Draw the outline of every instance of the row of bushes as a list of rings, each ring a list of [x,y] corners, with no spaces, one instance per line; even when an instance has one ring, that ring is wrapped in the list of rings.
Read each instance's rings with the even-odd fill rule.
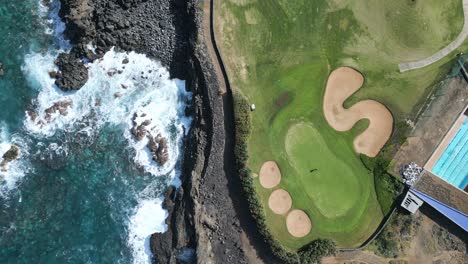
[[[368,157],[362,154],[361,153],[360,158],[365,167],[373,174],[374,178],[374,185],[378,201],[384,214],[389,213],[392,209],[394,203],[403,190],[404,189],[404,185],[401,180],[400,180],[387,172],[388,168],[390,164],[390,160],[385,157],[385,150],[383,150],[377,157],[373,158]]]
[[[236,165],[241,182],[244,194],[247,200],[251,214],[256,221],[259,232],[270,247],[273,253],[284,262],[289,263],[320,263],[321,257],[329,255],[334,255],[336,251],[336,246],[334,242],[326,239],[318,239],[313,241],[296,252],[292,252],[284,248],[272,235],[267,225],[263,206],[259,199],[255,189],[250,169],[247,166],[248,154],[247,143],[251,128],[250,114],[249,110],[250,106],[246,98],[238,93],[233,93],[234,112],[236,132],[235,145],[235,149]]]
[[[372,158],[362,154],[361,153],[360,158],[365,167],[374,175],[374,183],[378,201],[384,214],[389,213],[392,209],[395,202],[404,189],[404,185],[401,178],[396,177],[388,172],[391,161],[396,154],[398,150],[404,144],[411,129],[405,121],[400,121],[395,124],[393,131],[392,136],[376,157]]]

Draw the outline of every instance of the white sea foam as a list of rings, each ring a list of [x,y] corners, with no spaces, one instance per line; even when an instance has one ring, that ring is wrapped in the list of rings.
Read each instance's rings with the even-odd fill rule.
[[[170,79],[168,71],[158,62],[136,53],[120,53],[113,50],[107,52],[103,58],[87,65],[90,80],[79,90],[72,92],[64,92],[57,88],[49,74],[51,70],[57,71],[54,61],[60,51],[70,50],[70,43],[62,38],[65,26],[58,16],[60,1],[53,1],[50,9],[48,26],[58,42],[58,48],[41,54],[37,53],[28,55],[22,68],[31,86],[37,90],[38,96],[33,102],[37,117],[32,118],[27,112],[24,122],[25,129],[32,136],[38,139],[52,136],[59,131],[83,133],[90,136],[106,124],[124,127],[123,135],[135,152],[134,161],[145,169],[145,171],[155,176],[165,175],[172,179],[172,183],[177,186],[181,185],[176,167],[181,151],[183,138],[190,128],[191,118],[185,116],[185,108],[191,99],[191,93],[186,91],[184,81]],[[162,199],[154,198],[154,193],[162,189],[156,182],[146,187],[139,195],[140,199],[137,207],[128,222],[128,244],[132,251],[134,263],[150,263],[151,253],[149,247],[149,237],[156,232],[165,232],[167,228],[165,220],[169,214],[162,207]],[[149,139],[145,137],[140,141],[135,140],[130,131],[133,126],[133,121],[140,124],[148,120],[152,121],[146,128],[152,136],[160,135],[167,139],[169,159],[163,166],[154,161],[147,147]],[[62,114],[58,109],[52,113],[49,108],[61,102],[71,102],[71,106],[62,107]],[[67,151],[59,146],[51,144],[45,149],[53,151]],[[93,120],[88,127],[82,127],[88,120]],[[89,48],[94,48],[90,42]],[[125,58],[129,63],[123,63]],[[135,120],[134,113],[138,116]]]
[[[71,45],[69,41],[64,37],[63,32],[65,31],[66,27],[65,23],[61,19],[59,16],[59,12],[61,7],[61,2],[57,0],[53,0],[47,5],[42,1],[38,1],[38,8],[39,14],[42,19],[39,21],[44,28],[44,33],[47,35],[53,35],[55,40],[58,44],[59,48],[63,50],[67,50],[71,49]]]
[[[45,54],[32,54],[27,57],[23,69],[32,87],[38,90],[38,95],[34,103],[37,116],[34,121],[26,114],[24,125],[27,131],[36,138],[53,136],[57,131],[83,131],[87,134],[96,133],[105,124],[115,125],[124,127],[123,135],[135,152],[134,161],[154,176],[165,175],[170,177],[174,185],[179,186],[180,182],[176,168],[182,146],[182,139],[190,128],[191,118],[185,116],[185,108],[191,98],[191,94],[185,90],[185,82],[178,80],[170,80],[168,71],[160,63],[152,60],[143,55],[134,53],[119,53],[111,50],[100,60],[88,64],[89,81],[79,90],[72,92],[63,92],[54,85],[54,81],[49,76],[48,71],[55,69],[54,60],[56,55],[52,52]],[[129,234],[128,243],[132,250],[135,263],[149,263],[150,253],[148,245],[150,234],[157,232],[164,232],[166,228],[164,222],[167,215],[166,211],[162,209],[160,199],[143,198],[128,224],[129,228]],[[160,135],[168,139],[169,160],[162,166],[154,161],[147,147],[149,139],[145,137],[140,141],[136,140],[130,131],[133,126],[133,121],[140,124],[147,120],[152,121],[147,127],[148,132],[153,136]],[[49,115],[48,122],[46,110],[56,103],[66,101],[72,102],[71,106],[67,108],[67,114],[63,115],[58,111]],[[154,193],[157,187],[149,186],[140,193],[141,197],[150,197],[149,193]],[[93,127],[84,128],[78,125],[90,119],[95,121],[89,122]],[[128,59],[128,63],[124,64],[124,59]],[[138,117],[134,119],[135,112]]]
[[[48,76],[48,71],[55,69],[53,61],[55,56],[51,53],[45,54],[32,54],[27,57],[23,68],[32,86],[40,91],[35,102],[37,116],[34,121],[28,117],[24,123],[26,129],[37,136],[52,136],[57,130],[74,131],[76,124],[91,118],[95,118],[97,122],[93,122],[95,131],[104,124],[126,125],[124,135],[136,153],[134,161],[154,176],[165,175],[173,171],[178,159],[184,134],[190,127],[191,118],[185,116],[184,112],[188,102],[191,98],[191,94],[185,90],[185,85],[183,81],[169,79],[169,73],[160,63],[152,60],[143,55],[134,53],[119,53],[111,50],[101,59],[87,65],[89,74],[89,81],[78,91],[65,93],[55,86],[54,81]],[[151,135],[155,136],[159,134],[168,139],[169,153],[169,158],[167,163],[161,166],[154,161],[147,147],[149,139],[145,137],[140,141],[136,141],[130,131],[133,125],[133,117],[135,113],[139,116],[135,121],[139,124],[149,119],[152,123],[146,127]],[[72,102],[71,106],[67,108],[65,116],[56,111],[47,117],[46,110],[58,102]],[[129,62],[124,65],[123,61],[127,58]]]
[[[162,233],[167,231],[167,225],[165,224],[165,220],[168,216],[167,211],[162,208],[162,199],[147,199],[145,200],[141,200],[131,219],[130,217],[128,244],[133,252],[133,263],[136,264],[151,263],[150,259],[152,255],[149,246],[149,242],[151,234],[156,233]]]
[[[0,130],[0,164],[3,160],[3,155],[14,145],[21,149],[20,155],[17,159],[10,162],[2,169],[0,169],[0,196],[5,196],[12,190],[16,187],[18,183],[30,169],[26,161],[23,157],[28,156],[28,149],[27,145],[21,137],[17,135],[10,135],[7,128],[5,124],[2,124]]]

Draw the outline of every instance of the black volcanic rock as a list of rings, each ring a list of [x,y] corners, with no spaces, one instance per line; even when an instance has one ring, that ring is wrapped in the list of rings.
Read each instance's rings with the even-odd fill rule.
[[[62,6],[59,14],[66,23],[65,35],[74,46],[71,53],[78,58],[85,58],[92,61],[101,56],[112,47],[122,51],[133,51],[146,54],[150,57],[157,59],[170,71],[171,77],[187,80],[188,59],[190,55],[189,38],[193,32],[193,27],[188,25],[193,22],[188,14],[189,8],[193,8],[196,1],[170,0],[61,0]],[[96,55],[87,49],[87,44],[93,44],[96,48]]]
[[[94,9],[93,4],[94,0],[61,0],[61,8],[59,14],[65,22],[67,26],[64,33],[67,38],[73,43],[76,44],[81,41],[90,39],[96,36],[96,32],[93,20],[93,13]]]
[[[224,168],[224,150],[225,140],[223,98],[217,93],[219,84],[206,47],[200,37],[201,11],[202,0],[61,0],[64,4],[61,16],[67,23],[66,33],[74,46],[71,52],[74,58],[86,58],[91,61],[101,56],[113,46],[118,51],[134,51],[158,60],[169,70],[171,77],[185,80],[189,89],[193,94],[193,106],[186,112],[193,115],[193,124],[184,142],[181,177],[182,185],[177,189],[169,189],[164,206],[170,213],[167,219],[168,231],[162,234],[151,235],[150,245],[153,256],[152,263],[182,263],[178,256],[185,250],[193,250],[195,254],[191,260],[200,263],[247,263],[246,255],[241,247],[240,234],[242,229],[239,215],[236,208],[248,211],[247,206],[231,196],[239,197],[240,190],[232,183],[238,180],[232,170],[227,174]],[[150,147],[157,151],[160,147],[160,156],[165,152],[164,142],[158,142],[154,138]],[[93,43],[96,52],[89,53],[87,47],[89,43]],[[205,223],[216,223],[216,229]],[[84,6],[92,7],[92,11],[81,8]],[[133,127],[139,127],[134,118]],[[101,100],[97,99],[95,104],[99,104]],[[123,65],[129,60],[122,60]],[[153,137],[147,132],[146,136]]]
[[[59,69],[59,73],[55,74],[56,78],[55,84],[63,91],[78,90],[87,82],[88,78],[88,70],[80,59],[75,57],[73,53],[68,54],[66,53],[60,53],[55,62]]]

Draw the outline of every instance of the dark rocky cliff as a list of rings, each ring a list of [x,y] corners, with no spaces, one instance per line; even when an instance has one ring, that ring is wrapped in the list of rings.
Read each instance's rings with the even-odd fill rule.
[[[154,234],[151,238],[150,246],[154,256],[153,263],[247,263],[246,253],[240,238],[246,228],[240,225],[255,226],[248,221],[240,220],[238,214],[239,210],[248,211],[247,206],[243,207],[240,203],[240,190],[232,169],[226,166],[225,156],[232,151],[232,144],[228,144],[230,133],[225,133],[226,128],[232,129],[231,119],[226,119],[223,106],[230,101],[219,95],[219,82],[202,35],[202,1],[196,0],[62,0],[62,8],[60,14],[67,24],[65,35],[73,44],[72,51],[56,63],[68,66],[67,71],[62,71],[57,78],[58,82],[66,83],[61,89],[80,89],[83,79],[77,80],[74,76],[86,76],[78,59],[85,58],[91,61],[100,57],[112,47],[124,51],[136,51],[158,60],[169,69],[171,77],[186,80],[187,87],[194,93],[192,107],[186,112],[194,117],[193,126],[185,141],[182,171],[182,187],[176,190],[172,188],[166,191],[165,208],[171,213],[166,221],[169,227],[168,231],[162,234]],[[87,49],[88,42],[96,46],[96,54]]]

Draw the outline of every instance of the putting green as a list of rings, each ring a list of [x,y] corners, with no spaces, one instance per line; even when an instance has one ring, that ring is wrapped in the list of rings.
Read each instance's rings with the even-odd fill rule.
[[[345,0],[228,0],[215,2],[215,28],[218,43],[234,92],[240,94],[257,107],[251,115],[252,129],[248,142],[248,165],[252,172],[258,174],[264,161],[275,160],[281,171],[281,183],[272,189],[265,189],[260,185],[258,177],[254,179],[255,187],[265,208],[266,221],[272,234],[285,247],[292,250],[298,249],[316,238],[328,238],[336,241],[338,247],[357,247],[374,232],[387,212],[383,212],[377,200],[373,176],[365,168],[353,148],[353,139],[368,126],[368,121],[359,121],[351,131],[338,132],[331,128],[324,118],[322,108],[324,91],[330,71],[341,66],[352,66],[364,74],[365,82],[361,89],[344,102],[346,107],[365,99],[376,100],[389,108],[394,118],[395,127],[413,117],[437,82],[444,76],[451,66],[448,62],[457,53],[468,47],[466,43],[447,57],[425,68],[399,74],[398,63],[424,58],[444,47],[458,35],[463,25],[462,0],[456,0]],[[276,214],[268,209],[268,200],[271,192],[279,188],[286,190],[292,196],[292,209],[303,210],[310,218],[313,227],[308,235],[298,238],[291,236],[287,229],[284,216]]]
[[[352,169],[344,162],[339,159],[329,148],[320,133],[314,128],[312,124],[300,123],[292,126],[287,133],[285,144],[285,148],[288,155],[288,160],[297,172],[298,178],[304,185],[305,190],[322,215],[328,218],[336,218],[345,215],[352,208],[357,205],[360,197],[366,186],[362,187],[357,176],[351,173]],[[327,162],[318,162],[318,160],[326,160],[333,161],[334,165]]]

